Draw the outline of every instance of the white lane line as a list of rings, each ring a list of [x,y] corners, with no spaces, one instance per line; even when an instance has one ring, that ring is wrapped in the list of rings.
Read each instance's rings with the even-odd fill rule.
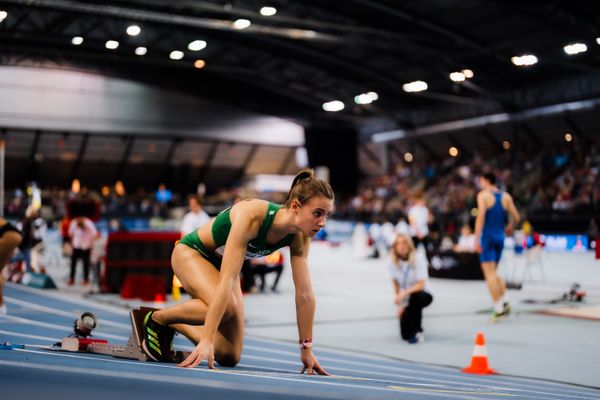
[[[100,303],[96,303],[82,297],[77,297],[61,294],[57,292],[44,291],[44,290],[32,288],[18,284],[7,282],[6,286],[16,290],[18,290],[46,297],[61,300],[79,306],[85,305],[90,307],[107,311],[120,315],[128,315],[129,311],[116,307],[107,305]]]
[[[522,389],[517,388],[493,385],[493,386],[488,385],[464,382],[460,380],[446,380],[422,378],[414,375],[395,375],[383,373],[359,370],[361,374],[369,374],[379,376],[390,376],[394,378],[403,378],[440,383],[459,386],[471,386],[483,388],[487,390],[508,391],[517,392],[518,394],[512,392],[512,396],[524,396],[531,399],[536,398],[525,394],[529,393],[548,396],[558,396],[559,399],[565,398],[569,398],[593,400],[598,400],[598,397],[589,397],[583,396],[581,392],[574,391],[572,395],[561,393],[548,392],[526,388]],[[243,355],[242,357],[275,363],[279,363],[289,365],[298,365],[298,362],[286,361],[280,359],[263,357],[247,355]],[[331,367],[331,371],[335,370],[352,373],[356,373],[357,369],[352,369],[336,367]],[[539,397],[539,399],[548,399],[548,397]],[[380,381],[376,379],[368,378],[366,379]],[[397,383],[406,384],[406,382],[395,382]],[[385,382],[394,383],[387,380]],[[517,385],[518,386],[526,386],[524,385]]]
[[[411,368],[385,366],[380,364],[371,364],[358,361],[344,360],[345,363],[358,366],[362,369],[367,368],[371,369],[373,368],[391,371],[414,372]],[[541,384],[536,382],[526,383],[513,382],[507,377],[494,377],[494,379],[500,378],[504,384],[526,388],[530,391],[532,387],[544,388],[548,385]],[[494,385],[482,384],[480,378],[464,376],[460,383],[464,385],[481,386],[497,390],[505,390]],[[38,306],[32,303],[7,297],[16,303],[26,304],[32,308],[37,307],[47,312],[53,313],[57,315],[65,315],[65,312],[53,309],[48,307]],[[440,377],[447,378],[448,374],[444,372],[419,371],[419,374],[432,377],[432,379],[421,377],[415,377],[425,381],[435,381],[440,382],[439,378],[433,379],[433,377]],[[257,350],[289,355],[297,355],[295,353],[278,350],[271,350],[249,345],[246,348],[252,348]],[[95,332],[96,336],[126,341],[128,338],[107,333]],[[114,326],[125,329],[129,329],[130,325],[111,321],[104,320],[100,323],[110,326]],[[40,295],[49,295],[49,293],[36,289],[19,286],[17,288]],[[78,300],[73,298],[65,297],[56,294],[47,297],[54,297],[71,302]],[[571,389],[567,389],[560,387],[561,391],[580,395],[581,392]],[[336,358],[321,356],[320,359],[326,361],[339,362]],[[262,338],[259,340],[275,343],[282,345],[283,343],[267,338]],[[341,351],[337,351],[325,350],[349,356],[349,354]],[[551,382],[546,382],[553,386],[561,386],[561,383]],[[445,380],[444,383],[456,384],[459,382]],[[64,329],[58,325],[54,325],[53,329]],[[337,370],[350,371],[355,371],[342,368]],[[518,379],[530,380],[533,378],[519,378]],[[378,360],[375,357],[369,356],[374,361]],[[413,376],[405,376],[407,378],[416,378]],[[34,323],[39,326],[44,323]]]
[[[396,367],[365,363],[358,361],[343,360],[342,363],[357,365],[360,369],[362,373],[395,377],[411,378],[423,381],[438,382],[453,384],[468,385],[482,387],[493,390],[512,390],[525,391],[537,393],[534,389],[549,389],[543,383],[539,382],[526,383],[520,382],[512,382],[509,377],[504,377],[502,384],[513,386],[525,388],[524,389],[501,387],[495,384],[483,383],[475,377],[467,376],[461,376],[460,380],[448,380],[449,374],[416,370],[402,367]],[[268,349],[250,345],[244,345],[244,348],[264,352],[298,357],[298,352]],[[569,387],[560,389],[562,393],[572,393],[576,399],[582,392]],[[339,364],[341,361],[335,358],[324,356],[319,356],[319,361],[330,361]],[[401,375],[382,372],[370,372],[375,369],[393,372],[404,372],[413,373],[410,375]],[[350,369],[338,367],[330,367],[331,370],[348,371],[354,372],[358,369]],[[280,359],[270,358],[263,358],[272,362],[291,363]],[[446,379],[424,377],[419,375],[439,376]],[[568,384],[558,384],[554,382],[549,382],[555,385],[561,385],[568,386]],[[495,380],[501,377],[496,375],[491,378]],[[525,379],[530,380],[531,378],[519,378],[519,380]],[[254,356],[243,356],[246,357],[256,357]]]
[[[149,367],[172,368],[179,370],[191,371],[191,373],[215,373],[282,381],[297,382],[320,385],[358,389],[366,389],[387,392],[399,392],[391,388],[384,387],[360,385],[360,386],[350,384],[334,382],[328,382],[327,379],[335,379],[335,377],[325,377],[321,376],[297,378],[266,375],[251,375],[243,371],[225,370],[215,369],[211,370],[205,367],[203,362],[203,368],[185,369],[176,366],[157,363],[141,363],[134,361],[117,360],[109,358],[101,358],[87,355],[83,356],[72,354],[67,354],[58,352],[21,349],[14,349],[14,351],[87,360],[100,360],[106,363],[129,364],[145,365]],[[438,393],[427,393],[433,396],[442,396],[468,400],[478,399],[472,395],[466,397],[462,391],[458,394],[446,393],[442,394]],[[332,398],[341,398],[330,393],[313,390],[313,396],[317,398],[329,397]],[[344,393],[342,398],[346,399],[351,396],[357,399],[364,399],[364,395]],[[62,368],[67,368],[69,372],[79,372],[81,368],[61,367]],[[299,394],[297,390],[285,391],[286,395]],[[121,371],[109,372],[103,371],[116,376],[122,376]],[[137,374],[124,373],[132,376],[131,379],[136,379]],[[226,388],[232,388],[239,387],[239,382],[231,386]],[[161,376],[161,377],[172,382],[171,377]],[[301,393],[306,394],[310,391],[303,388]],[[14,362],[14,365],[18,366],[24,363]],[[403,392],[408,393],[412,391],[408,388]],[[419,387],[415,392],[422,393],[422,391]],[[273,392],[262,389],[263,392],[269,393]],[[475,395],[480,394],[476,392],[471,392]],[[0,366],[4,361],[0,360]],[[262,385],[256,385],[259,387],[265,387]],[[89,367],[84,370],[89,371]],[[42,365],[40,364],[30,364],[33,365]]]
[[[48,307],[36,304],[28,301],[16,299],[11,297],[5,296],[5,301],[9,303],[16,304],[27,308],[45,312],[51,314],[73,318],[77,318],[80,316],[75,312],[69,312],[55,309],[55,308]],[[115,322],[108,320],[103,319],[98,325],[104,325],[112,327],[126,330],[131,329],[131,324],[127,324]]]
[[[245,384],[242,390],[237,383],[232,384],[222,381],[218,381],[211,379],[193,377],[191,378],[134,372],[118,371],[110,371],[85,367],[85,369],[47,364],[39,364],[28,362],[20,362],[0,360],[0,365],[6,365],[4,366],[37,369],[48,371],[66,373],[107,377],[143,381],[157,382],[169,385],[177,384],[226,390],[240,392],[251,392],[265,394],[277,394],[286,396],[297,395],[297,391],[286,390],[285,388],[275,387],[266,389],[263,385]],[[342,399],[347,397],[336,396],[329,393],[323,393],[319,392],[312,395],[332,399]],[[307,393],[308,397],[312,394]]]
[[[13,336],[26,338],[31,339],[47,341],[53,341],[55,342],[61,339],[56,338],[51,338],[42,336],[26,334],[18,332],[8,331],[4,330],[0,330],[0,334],[10,335]]]
[[[580,399],[597,399],[597,398],[581,396],[581,393],[576,396],[570,396],[562,394],[556,394],[552,393],[493,386],[477,385],[472,385],[464,382],[446,381],[441,381],[437,380],[438,384],[427,384],[402,381],[396,380],[401,376],[388,374],[384,374],[396,378],[387,380],[371,378],[334,375],[332,379],[345,379],[359,381],[366,381],[386,384],[393,390],[426,392],[433,395],[432,391],[437,390],[441,393],[446,393],[449,391],[456,391],[456,393],[473,394],[482,394],[500,396],[504,396],[509,395],[513,397],[519,397],[523,396],[533,399],[548,399],[547,395],[553,396],[574,397]],[[255,376],[261,378],[269,377],[275,379],[284,379],[280,376],[273,376],[257,375],[249,371],[213,370],[206,370],[211,372],[220,371],[218,372],[247,376]],[[94,359],[99,359],[92,356],[79,356],[75,354],[56,353],[50,352],[19,349],[21,351],[26,351],[34,353],[54,355],[73,358]],[[244,358],[249,358],[261,361],[267,361],[298,366],[298,362],[286,361],[256,356],[244,356]],[[521,392],[519,393],[484,393],[480,391],[472,391],[463,386],[477,386],[486,390],[506,391]],[[243,364],[247,367],[261,369],[265,369],[273,371],[274,368],[269,368],[257,365],[247,364]],[[51,340],[52,338],[30,335],[21,335],[29,338]],[[178,368],[172,365],[158,364],[152,363],[153,366],[172,368]],[[524,393],[532,393],[546,395],[545,397],[532,397]],[[332,369],[348,372],[357,372],[353,369],[336,368]],[[299,374],[297,370],[284,370],[276,369],[279,371]],[[110,360],[114,362],[127,363],[132,363],[127,361]],[[420,386],[423,388],[414,388],[408,387],[405,385]],[[419,380],[419,378],[414,376],[407,376],[405,377]],[[446,383],[457,386],[440,385],[439,383]],[[5,331],[0,331],[0,333],[4,333],[13,334],[13,332]],[[51,350],[46,347],[38,346],[47,350]],[[290,378],[295,381],[305,380]],[[395,384],[400,384],[404,386],[392,386]],[[369,372],[362,371],[368,375]]]
[[[58,330],[65,332],[65,336],[71,333],[72,328],[50,323],[46,323],[6,314],[2,314],[4,315],[0,315],[0,322],[4,319],[10,320],[24,324],[28,325],[32,325],[39,326],[51,329]],[[95,332],[94,335],[95,338],[107,338],[126,341],[129,339],[127,337],[100,332]]]
[[[370,364],[359,361],[344,360],[345,363],[359,366],[362,368],[374,368],[394,371],[415,372],[409,368],[384,366],[379,364]],[[465,376],[460,382],[447,380],[442,382],[453,384],[457,384],[477,386],[481,386],[496,390],[507,390],[494,385],[490,386],[486,384],[482,384],[477,378],[471,379]],[[7,297],[13,302],[42,310],[58,315],[65,315],[72,316],[72,314],[57,310],[52,308],[36,305],[32,303]],[[21,322],[55,329],[64,330],[62,326],[34,321],[8,315],[2,315],[1,317],[12,319]],[[531,384],[514,382],[510,381],[509,378],[504,378],[504,383],[513,386],[525,387],[527,391],[536,392],[531,390],[531,386],[544,388],[545,385],[538,383]],[[266,349],[250,345],[244,347],[266,352],[270,352],[288,355],[295,355],[297,353],[280,350],[274,350]],[[96,337],[103,337],[120,340],[127,341],[128,337],[119,336],[100,332],[96,332]],[[125,324],[114,322],[109,320],[102,323],[106,325],[116,326],[125,329],[130,328],[130,326]],[[443,373],[424,371],[418,371],[423,375],[447,377],[448,373]],[[578,391],[561,388],[562,393],[573,393],[577,395],[572,397],[576,397],[582,394]],[[407,376],[402,377],[409,378],[440,382],[440,379],[428,379],[423,377]],[[320,356],[321,360],[339,362],[337,359],[325,356]],[[283,346],[283,343],[265,338],[261,338],[261,340],[278,344]],[[356,370],[341,368],[337,370],[354,372]],[[552,382],[548,383],[558,386],[563,384]],[[270,359],[265,360],[280,362],[282,360]],[[349,354],[339,351],[335,351],[344,355]],[[508,390],[519,390],[519,389],[512,388]],[[521,379],[532,379],[530,378],[518,378]]]
[[[512,382],[504,382],[506,384],[514,387],[502,387],[474,382],[467,382],[469,377],[462,377],[461,380],[440,380],[439,378],[433,379],[412,375],[396,375],[366,371],[365,372],[373,375],[382,374],[389,376],[420,380],[427,382],[446,383],[444,384],[483,387],[492,390],[507,390],[550,395],[556,394],[532,389],[531,385]],[[352,361],[345,361],[345,363],[359,365],[361,370],[384,369],[390,371],[400,371],[415,372],[405,368],[383,366],[376,364],[371,364]],[[7,315],[1,316],[2,317],[20,321],[30,324],[58,329],[62,331],[63,327],[59,325],[51,324],[28,320],[23,318]],[[298,365],[297,362],[288,361],[272,358],[246,355],[243,357],[264,361],[294,365]],[[296,357],[297,353],[280,350],[273,350],[265,349],[250,345],[244,347],[266,352],[272,352],[278,354],[292,355]],[[96,337],[101,338],[105,337],[125,341],[129,339],[121,336],[107,334],[97,333]],[[582,398],[581,392],[573,391],[567,391],[575,394],[572,396],[565,394],[566,390],[562,390],[562,395],[566,397]],[[356,369],[341,368],[332,367],[333,370],[354,373]],[[447,374],[433,373],[422,371],[426,375],[435,375],[447,378]],[[323,360],[329,360],[335,362],[339,362],[335,358],[319,357]],[[515,388],[514,386],[524,387],[524,389]],[[183,348],[187,350],[192,350],[192,348]],[[543,389],[543,385],[538,385]]]
[[[499,375],[495,375],[487,379],[482,377],[478,377],[467,375],[462,375],[460,380],[470,381],[474,385],[483,385],[481,381],[490,379],[502,381],[501,383],[528,388],[537,387],[548,390],[548,386],[556,387],[562,391],[567,393],[580,394],[580,390],[572,388],[573,385],[566,382],[539,381],[535,378],[527,377],[511,377]],[[395,371],[413,373],[435,377],[447,378],[450,372],[445,372],[416,371],[408,367],[400,367],[377,364],[377,361],[382,361],[375,356],[359,354],[359,357],[371,360],[375,362],[374,364],[367,363],[360,361],[345,360],[341,361],[339,359],[325,356],[318,356],[319,360],[323,360],[338,363],[342,362],[348,364],[356,365],[364,369]],[[244,348],[265,352],[293,356],[297,356],[298,352],[271,349],[249,345],[244,345]],[[324,348],[324,352],[356,357],[357,355],[336,349],[332,350]],[[416,364],[420,364],[432,369],[441,370],[452,370],[452,367],[444,367],[414,362]],[[287,344],[277,340],[261,337],[265,342],[281,345]],[[590,391],[595,389],[587,387],[581,387],[582,391]],[[418,379],[439,381],[439,378],[433,379],[423,378],[419,377]],[[398,360],[398,362],[408,363],[411,361],[402,361]],[[514,382],[513,379],[517,379],[522,382]],[[487,386],[490,388],[497,388],[497,386]],[[385,361],[393,361],[386,358]]]

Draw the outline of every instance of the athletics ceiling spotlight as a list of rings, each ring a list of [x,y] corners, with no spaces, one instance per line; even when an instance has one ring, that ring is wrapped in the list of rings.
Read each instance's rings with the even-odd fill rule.
[[[137,36],[141,32],[141,28],[139,26],[135,25],[130,25],[132,26],[128,26],[126,30],[127,34],[131,36]]]
[[[455,82],[461,82],[465,81],[466,77],[462,72],[451,72],[449,76],[452,81]]]
[[[147,52],[147,48],[142,46],[135,48],[135,54],[139,56],[142,56],[146,54]]]
[[[338,100],[334,100],[334,101],[327,102],[322,105],[323,110],[330,112],[335,112],[343,110],[345,106],[344,103]]]
[[[71,41],[73,45],[80,45],[82,44],[84,40],[83,38],[79,36],[74,36]]]
[[[427,90],[428,86],[426,82],[418,80],[416,81],[410,82],[402,85],[402,87],[405,92],[418,92]]]
[[[242,30],[247,28],[250,27],[251,23],[249,20],[245,19],[239,19],[234,22],[233,21],[233,26],[235,29]]]
[[[530,66],[535,64],[538,62],[538,58],[534,55],[530,55],[526,54],[525,55],[517,56],[512,57],[511,60],[512,63],[517,66]]]
[[[260,10],[261,15],[266,16],[272,16],[276,14],[277,12],[276,8],[268,6],[264,6],[266,7],[262,7]]]
[[[79,337],[86,337],[91,335],[92,330],[96,328],[98,324],[97,318],[93,313],[89,312],[84,312],[78,319],[74,321],[74,334]]]
[[[587,47],[585,44],[581,43],[572,43],[574,44],[565,45],[563,49],[565,53],[569,55],[573,55],[585,52],[587,51]]]
[[[460,72],[466,77],[464,78],[470,79],[474,77],[474,74],[472,70],[468,69],[464,69]]]
[[[119,42],[114,40],[109,40],[105,43],[105,47],[112,50],[117,49],[119,46]]]
[[[6,11],[0,10],[0,22],[4,21],[3,20],[7,18],[8,14]]]
[[[199,51],[203,49],[207,46],[207,42],[203,40],[195,40],[189,43],[187,48],[191,51]]]
[[[178,50],[175,50],[171,52],[169,57],[173,60],[180,60],[184,57],[184,53],[183,52]]]
[[[378,99],[378,94],[375,92],[369,92],[367,93],[363,93],[354,97],[354,100],[356,104],[369,104]]]

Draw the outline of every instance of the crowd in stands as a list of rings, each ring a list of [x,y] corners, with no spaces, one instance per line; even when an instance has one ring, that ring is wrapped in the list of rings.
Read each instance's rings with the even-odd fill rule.
[[[395,224],[406,219],[408,210],[416,192],[423,193],[438,230],[457,237],[461,227],[473,222],[478,174],[491,169],[498,177],[499,185],[511,192],[518,208],[527,214],[555,212],[562,214],[597,213],[600,209],[600,153],[595,146],[570,145],[546,150],[541,153],[507,152],[489,161],[477,155],[449,158],[440,162],[397,165],[394,172],[365,179],[361,184],[356,196],[349,198],[338,197],[336,207],[335,218],[369,223],[390,221]],[[113,190],[95,192],[82,187],[78,194],[64,188],[42,188],[42,217],[50,222],[62,219],[67,213],[67,203],[74,199],[92,199],[100,205],[100,214],[105,218],[136,218],[169,217],[172,209],[186,210],[188,193],[161,193],[137,189],[120,196]],[[282,203],[286,194],[277,192],[257,193],[242,186],[222,189],[204,196],[203,208],[211,215],[242,198],[256,197]],[[24,217],[29,201],[23,187],[7,192],[5,215],[16,220]]]

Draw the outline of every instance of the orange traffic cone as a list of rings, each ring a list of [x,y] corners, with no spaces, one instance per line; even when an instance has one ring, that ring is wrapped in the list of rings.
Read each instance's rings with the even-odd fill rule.
[[[495,371],[489,367],[488,362],[487,353],[485,347],[485,341],[483,333],[479,332],[476,337],[475,344],[472,357],[470,366],[463,369],[462,368],[462,372],[476,374],[480,374],[484,375],[491,374],[495,374]]]

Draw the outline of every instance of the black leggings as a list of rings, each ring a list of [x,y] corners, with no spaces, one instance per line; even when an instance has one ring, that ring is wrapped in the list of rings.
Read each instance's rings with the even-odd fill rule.
[[[420,291],[411,294],[408,303],[400,320],[401,335],[404,340],[407,340],[413,337],[418,333],[423,331],[421,324],[422,320],[422,309],[430,305],[433,299],[432,295],[424,291]]]
[[[71,257],[71,267],[70,276],[71,280],[75,280],[77,260],[81,259],[83,263],[83,272],[84,280],[87,281],[89,274],[90,260],[91,250],[89,249],[86,250],[82,249],[73,249]]]

